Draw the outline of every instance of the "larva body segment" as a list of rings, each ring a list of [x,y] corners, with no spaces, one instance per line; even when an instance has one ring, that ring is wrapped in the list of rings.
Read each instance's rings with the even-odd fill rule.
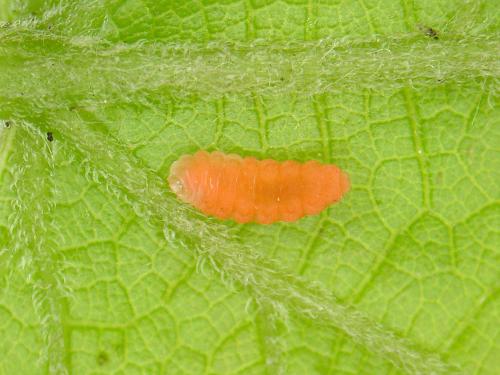
[[[280,221],[294,221],[304,216],[317,214],[330,205],[340,200],[349,189],[349,180],[346,174],[334,165],[310,161],[303,163],[291,160],[280,162],[271,159],[259,160],[252,157],[243,158],[233,154],[226,155],[220,152],[197,151],[194,155],[185,155],[172,164],[168,181],[171,188],[181,200],[193,205],[204,213],[222,219],[232,219],[239,223],[256,222],[262,224],[269,224]]]

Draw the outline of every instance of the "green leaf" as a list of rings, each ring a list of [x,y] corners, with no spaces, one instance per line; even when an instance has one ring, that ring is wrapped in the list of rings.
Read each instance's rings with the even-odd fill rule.
[[[0,256],[0,374],[429,374],[456,373],[495,374],[500,366],[500,301],[498,291],[500,268],[500,203],[499,8],[496,1],[342,2],[250,0],[196,1],[109,0],[105,1],[0,1]],[[201,149],[219,150],[264,158],[314,160],[337,164],[351,176],[352,188],[344,200],[319,215],[288,224],[242,225],[208,218],[177,200],[165,183],[170,166],[180,155]]]

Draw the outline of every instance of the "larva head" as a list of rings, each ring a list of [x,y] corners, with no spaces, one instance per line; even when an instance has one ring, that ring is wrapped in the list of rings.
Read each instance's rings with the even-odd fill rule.
[[[182,200],[186,202],[191,202],[190,191],[187,185],[188,183],[186,176],[190,162],[191,156],[185,155],[179,159],[172,164],[170,170],[168,181],[170,187],[173,192]]]
[[[179,198],[185,202],[192,204],[196,206],[203,199],[206,189],[207,177],[209,174],[210,158],[210,154],[204,151],[199,151],[192,155],[186,155],[182,156],[171,165],[168,181],[171,189]]]

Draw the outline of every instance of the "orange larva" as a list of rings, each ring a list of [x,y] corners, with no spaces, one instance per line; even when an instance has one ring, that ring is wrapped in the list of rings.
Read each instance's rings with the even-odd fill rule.
[[[314,215],[336,202],[349,190],[349,177],[336,166],[331,164],[322,164],[314,160],[303,163],[290,160],[282,162],[268,159],[258,160],[252,157],[242,157],[232,154],[227,155],[221,152],[211,152],[199,151],[192,155],[184,155],[172,164],[168,180],[171,188],[180,199],[194,206],[206,214],[222,219],[232,219],[239,223],[255,222],[263,224],[268,224],[280,221],[294,221],[307,215]]]

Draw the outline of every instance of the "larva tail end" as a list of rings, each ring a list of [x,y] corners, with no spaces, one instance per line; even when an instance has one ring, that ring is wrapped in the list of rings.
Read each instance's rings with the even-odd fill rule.
[[[350,187],[350,181],[348,176],[345,172],[341,171],[340,172],[340,186],[341,194],[343,195],[349,191]]]

